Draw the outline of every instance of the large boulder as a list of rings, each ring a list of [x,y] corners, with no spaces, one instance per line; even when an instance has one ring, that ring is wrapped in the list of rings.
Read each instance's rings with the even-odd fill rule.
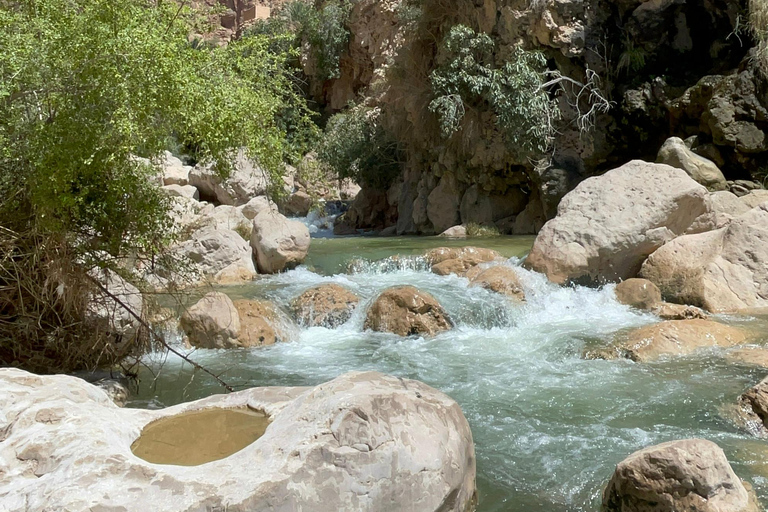
[[[290,320],[275,304],[265,300],[251,300],[241,299],[233,302],[240,321],[240,329],[238,333],[238,342],[240,346],[247,347],[272,345],[278,342],[290,341]]]
[[[253,230],[250,244],[256,257],[258,267],[260,272],[269,274],[296,267],[303,262],[306,257],[310,244],[310,236],[308,228],[301,222],[288,219],[281,214],[267,209],[258,214],[253,220]]]
[[[717,346],[722,347],[727,347],[746,343],[750,338],[749,333],[741,329],[705,319],[689,319],[685,320],[669,320],[632,330],[631,332],[618,334],[615,347],[601,355],[606,358],[623,357],[638,362],[653,361],[663,356],[688,355],[701,348]]]
[[[336,284],[324,284],[307,290],[293,300],[291,305],[295,316],[300,324],[307,326],[321,326],[331,328],[336,328],[349,320],[358,304],[359,297],[346,288]]]
[[[455,178],[450,174],[445,174],[438,184],[429,194],[427,200],[427,215],[429,220],[432,224],[435,232],[440,233],[451,227],[460,223],[459,209],[462,195]]]
[[[661,302],[661,293],[657,286],[645,279],[635,278],[630,278],[616,285],[615,292],[616,297],[619,302],[634,308],[647,310]]]
[[[592,283],[615,281],[635,277],[645,259],[665,243],[684,233],[697,217],[706,212],[707,189],[692,180],[683,170],[664,165],[635,160],[599,176],[586,179],[564,197],[559,206],[557,216],[546,223],[539,233],[525,262],[526,267],[546,274],[551,281],[561,283],[570,281]]]
[[[516,271],[512,267],[505,265],[495,265],[487,268],[474,267],[467,271],[466,276],[470,281],[470,287],[481,287],[488,290],[505,295],[517,301],[525,301],[525,293]]]
[[[176,157],[169,151],[165,151],[160,163],[163,170],[163,184],[167,186],[172,185],[185,186],[189,184],[189,174],[193,167],[184,164],[180,159]]]
[[[245,218],[252,220],[260,213],[264,211],[278,211],[277,205],[265,196],[257,196],[248,201],[246,204],[239,207],[240,211]]]
[[[447,313],[434,297],[427,293],[419,290],[412,286],[401,286],[388,289],[381,293],[368,310],[364,326],[365,329],[370,329],[374,331],[389,332],[402,336],[417,335],[427,335],[432,336],[438,333],[452,328],[453,324]]]
[[[17,512],[36,510],[96,511],[103,510],[183,512],[209,510],[278,512],[292,510],[343,512],[409,510],[424,512],[466,512],[472,509],[475,492],[475,456],[471,430],[458,404],[448,396],[420,382],[369,372],[349,373],[313,388],[279,387],[254,388],[156,410],[117,408],[102,390],[76,377],[58,376],[39,377],[17,369],[0,369],[0,432],[4,432],[0,450],[0,494],[4,511]],[[149,463],[132,453],[131,446],[148,424],[183,413],[218,409],[263,411],[271,422],[259,439],[227,457],[196,466]]]
[[[140,322],[137,317],[142,318],[144,307],[143,297],[139,289],[111,270],[94,268],[89,273],[104,289],[97,288],[91,296],[86,313],[88,318],[101,330],[126,341],[137,333],[140,327]]]
[[[683,140],[677,137],[672,137],[667,139],[660,149],[657,156],[657,162],[682,169],[697,182],[714,191],[725,190],[727,186],[725,177],[715,163],[708,159],[698,155],[689,149]]]
[[[164,192],[173,197],[185,197],[190,198],[195,200],[199,200],[199,192],[196,187],[190,185],[186,185],[170,184],[171,185],[166,185],[161,188]]]
[[[226,294],[219,292],[211,292],[206,295],[195,304],[185,310],[180,319],[180,326],[185,333],[190,345],[195,347],[216,349],[241,347],[241,343],[238,340],[240,329],[240,320],[238,312],[232,301]]]
[[[726,226],[714,231],[682,236],[665,245],[653,253],[642,266],[641,275],[658,286],[666,300],[698,306],[713,312],[734,311],[768,306],[768,204],[764,204],[734,219]]]
[[[182,262],[190,265],[190,273],[191,285],[207,280],[217,284],[233,284],[252,280],[257,274],[249,244],[241,235],[233,231],[213,226],[207,226],[194,232],[189,239],[174,248],[174,253],[180,258]]]
[[[722,449],[714,443],[701,439],[688,439],[668,442],[637,451],[618,464],[612,477],[603,493],[602,512],[757,512],[759,508],[753,495],[747,490],[731,467]]]
[[[226,205],[238,206],[244,205],[254,197],[265,195],[268,187],[269,181],[267,173],[253,164],[253,163],[241,149],[237,154],[229,178],[222,179],[219,173],[209,165],[197,165],[189,174],[189,184],[195,186],[200,192],[200,197],[205,200],[211,201]]]
[[[456,274],[462,276],[471,268],[481,263],[504,259],[502,255],[495,250],[478,247],[466,246],[468,247],[439,247],[428,251],[425,255],[426,260],[432,265],[432,272],[442,275]]]
[[[285,213],[292,216],[306,216],[309,212],[313,204],[313,198],[305,190],[299,190],[294,192],[288,197],[283,206]]]
[[[214,208],[214,210],[200,220],[201,223],[214,226],[217,229],[223,229],[237,232],[245,240],[250,242],[252,227],[252,221],[245,216],[241,208],[225,205],[221,205]]]

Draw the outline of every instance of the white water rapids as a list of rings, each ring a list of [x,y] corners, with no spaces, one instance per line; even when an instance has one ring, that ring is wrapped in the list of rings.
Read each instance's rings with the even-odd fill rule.
[[[251,285],[228,290],[233,297],[266,297],[283,306],[310,286],[331,282],[346,286],[362,298],[353,318],[335,331],[323,328],[298,329],[295,341],[264,348],[237,350],[196,350],[192,357],[217,372],[225,370],[224,379],[243,386],[282,385],[315,385],[352,370],[374,370],[423,381],[457,399],[471,425],[477,452],[479,511],[532,512],[598,511],[601,491],[618,462],[637,449],[668,440],[693,437],[709,438],[724,448],[737,474],[754,485],[763,502],[768,498],[768,446],[748,436],[720,414],[720,408],[735,403],[737,396],[764,376],[759,370],[726,362],[718,349],[650,364],[582,359],[584,349],[608,343],[618,331],[659,321],[650,315],[634,312],[616,302],[611,285],[601,289],[554,286],[540,275],[519,268],[528,301],[518,306],[489,291],[469,287],[466,278],[433,275],[423,261],[412,256],[376,261],[357,260],[346,254],[351,272],[324,275],[302,268],[262,279]],[[457,328],[430,339],[401,337],[362,331],[366,307],[385,287],[410,284],[435,296],[454,319]],[[217,385],[200,373],[195,374],[177,358],[153,356],[146,361],[159,374],[154,386],[149,372],[142,374],[141,394],[130,404],[135,407],[160,407],[221,392]]]

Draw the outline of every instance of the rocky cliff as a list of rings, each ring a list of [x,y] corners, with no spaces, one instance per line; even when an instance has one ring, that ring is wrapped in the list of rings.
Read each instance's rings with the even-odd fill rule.
[[[560,198],[585,178],[638,158],[653,161],[665,140],[674,136],[685,140],[690,151],[717,164],[734,191],[758,187],[766,172],[768,161],[767,119],[768,93],[748,24],[749,8],[746,1],[706,0],[478,0],[470,1],[448,0],[363,0],[353,3],[347,24],[350,34],[347,50],[341,55],[338,79],[311,81],[311,93],[329,113],[340,111],[353,101],[377,110],[382,127],[397,140],[402,153],[401,174],[385,188],[367,186],[341,222],[341,229],[362,228],[381,229],[395,225],[398,233],[435,233],[458,223],[494,224],[504,233],[534,233],[555,214]],[[434,108],[434,71],[446,61],[444,40],[456,25],[463,25],[493,41],[489,66],[500,69],[519,49],[539,51],[545,61],[541,76],[553,78],[543,88],[559,114],[551,120],[551,138],[543,151],[520,151],[508,140],[506,127],[486,100],[464,105],[457,129],[446,138]]]

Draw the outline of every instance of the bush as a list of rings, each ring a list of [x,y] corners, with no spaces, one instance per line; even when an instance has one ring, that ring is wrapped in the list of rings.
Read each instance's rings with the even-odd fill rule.
[[[402,166],[403,156],[399,145],[379,124],[379,110],[361,106],[354,106],[330,118],[326,127],[324,136],[318,149],[318,158],[334,172],[340,179],[351,178],[359,184],[378,189],[386,189],[399,174]]]
[[[540,52],[525,51],[518,47],[501,67],[494,67],[494,54],[495,44],[489,35],[476,33],[471,28],[461,25],[454,25],[444,40],[439,51],[439,64],[431,75],[431,83],[435,97],[429,105],[430,110],[438,115],[442,133],[447,139],[460,129],[466,108],[489,110],[495,114],[497,127],[504,136],[509,149],[519,155],[545,152],[554,134],[553,122],[559,117],[559,110],[543,88],[546,61]]]

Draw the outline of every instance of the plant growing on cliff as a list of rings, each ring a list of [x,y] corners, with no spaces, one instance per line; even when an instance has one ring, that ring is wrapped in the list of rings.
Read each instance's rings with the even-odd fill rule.
[[[765,0],[749,0],[749,24],[751,31],[755,38],[757,43],[756,56],[760,68],[764,74],[768,75],[768,2]]]
[[[386,189],[400,173],[403,159],[402,152],[398,144],[383,128],[379,122],[380,110],[359,105],[350,108],[330,118],[326,127],[324,136],[318,149],[318,158],[341,179],[350,178],[362,185],[366,185],[379,189]]]
[[[302,101],[291,90],[284,63],[287,56],[270,51],[270,40],[263,36],[246,37],[223,48],[191,44],[186,40],[193,13],[176,3],[160,2],[151,6],[141,0],[17,0],[0,4],[0,201],[5,256],[0,272],[0,363],[23,363],[28,354],[18,347],[39,345],[78,348],[92,340],[72,336],[85,321],[81,308],[66,308],[67,297],[87,295],[87,269],[108,266],[128,276],[131,270],[120,263],[137,256],[151,262],[169,239],[168,200],[154,183],[158,169],[133,155],[152,158],[160,155],[171,134],[187,148],[193,148],[196,160],[212,162],[217,170],[226,175],[236,149],[243,147],[277,182],[286,150],[286,128],[278,118],[288,102]],[[14,282],[25,282],[29,288],[23,293]],[[63,343],[46,342],[50,336],[60,336]],[[86,288],[86,292],[66,291],[69,286]],[[107,352],[108,346],[95,344],[93,350]],[[53,366],[57,355],[48,355]]]
[[[435,97],[429,105],[430,110],[438,115],[442,134],[447,138],[459,130],[466,108],[489,109],[495,114],[497,127],[504,135],[508,146],[521,154],[545,152],[554,134],[553,122],[560,116],[557,107],[542,88],[545,78],[546,61],[541,53],[528,51],[515,47],[507,60],[499,68],[494,65],[494,42],[489,35],[476,32],[465,25],[454,25],[446,36],[440,49],[441,62],[431,75],[431,82]]]

